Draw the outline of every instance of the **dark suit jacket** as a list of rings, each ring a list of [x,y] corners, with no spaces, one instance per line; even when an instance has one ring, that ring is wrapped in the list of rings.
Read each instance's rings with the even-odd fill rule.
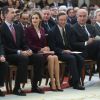
[[[87,34],[85,33],[84,32],[81,27],[77,22],[72,28],[71,31],[71,43],[74,49],[80,51],[84,51],[86,49],[85,42],[88,41],[89,38]],[[95,37],[96,36],[96,32],[95,28],[91,25],[87,24],[86,26],[89,33],[90,33],[90,37]]]
[[[11,32],[6,24],[7,23],[3,23],[1,26],[0,31],[2,40],[4,47],[5,53],[6,55],[11,54],[16,54],[17,52],[17,50],[25,50],[29,49],[25,42],[25,38],[24,37],[22,28],[21,28],[17,25],[14,24],[13,26],[14,26],[16,34],[16,43],[14,42],[13,37]]]
[[[48,20],[48,24],[50,28],[51,29],[48,28],[46,23],[44,22],[46,21],[42,21],[42,24],[41,24],[44,29],[45,29],[47,35],[48,34],[49,34],[52,29],[56,24],[54,20],[51,18]]]
[[[52,30],[48,37],[49,44],[51,49],[54,50],[57,55],[60,55],[61,54],[64,49],[65,51],[65,46],[64,46],[62,37],[59,29],[57,25],[52,29]],[[70,42],[70,26],[68,25],[67,24],[65,28],[67,35],[66,33],[66,37],[68,41],[68,49],[71,49]]]
[[[94,26],[96,30],[96,34],[100,36],[100,26],[96,23]]]
[[[40,30],[41,38],[39,38],[37,33],[36,32],[36,31],[33,26],[31,26],[27,28],[25,32],[26,39],[29,47],[31,48],[33,52],[37,53],[40,49],[46,46],[46,41],[45,32],[43,28],[41,26]]]
[[[1,35],[0,37],[0,56],[3,55],[4,55],[4,53],[3,46],[1,40]]]

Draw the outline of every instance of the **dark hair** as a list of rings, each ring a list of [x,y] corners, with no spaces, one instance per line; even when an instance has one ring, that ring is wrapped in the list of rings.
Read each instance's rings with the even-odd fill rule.
[[[75,11],[73,10],[75,9],[71,8],[67,10],[67,16],[68,14],[71,10]]]
[[[59,14],[58,12],[57,19],[58,20],[60,16],[65,15],[67,14],[64,12],[60,12]]]
[[[42,20],[42,14],[41,16],[40,12],[34,11],[36,12],[33,12],[31,16],[31,21],[32,19],[33,14],[34,15],[38,15],[41,20]],[[41,27],[41,23],[40,21],[39,28]]]
[[[6,6],[2,8],[2,13],[4,17],[9,11],[9,8],[13,8],[9,6]]]

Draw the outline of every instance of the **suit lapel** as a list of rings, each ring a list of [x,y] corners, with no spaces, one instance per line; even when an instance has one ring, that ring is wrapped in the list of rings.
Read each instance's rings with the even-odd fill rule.
[[[14,42],[12,34],[9,28],[6,24],[7,23],[4,24],[5,28],[5,32],[8,32],[5,34],[7,34],[9,39],[10,39]]]
[[[56,28],[57,32],[55,33],[58,33],[59,41],[61,40],[62,44],[63,43],[63,39],[60,31],[58,27]],[[64,45],[65,44],[63,44],[63,45]]]
[[[95,25],[97,29],[97,32],[98,30],[100,34],[100,26],[96,23]]]
[[[78,30],[79,34],[83,36],[83,38],[87,39],[88,38],[88,34],[85,32],[83,32],[82,27],[78,24],[77,23],[76,30]]]
[[[7,33],[9,40],[10,38],[12,42],[15,46],[17,43],[17,37],[18,37],[16,33],[16,42],[16,44],[13,38],[12,34],[9,28],[6,23],[4,23],[5,27],[5,31],[7,32],[6,35]],[[13,25],[15,30],[15,32],[17,32],[18,29],[16,29],[15,25]]]
[[[14,25],[13,24],[15,31],[16,39],[16,43],[14,42],[16,44],[17,44],[19,39],[18,38],[18,33],[17,35],[18,31],[17,33],[18,30],[16,26]],[[23,33],[22,32],[22,34],[23,34]]]

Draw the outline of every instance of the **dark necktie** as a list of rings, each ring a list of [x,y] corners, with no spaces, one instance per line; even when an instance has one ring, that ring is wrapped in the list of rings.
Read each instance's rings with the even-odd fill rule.
[[[82,31],[89,37],[89,35],[85,28],[84,24],[82,27]]]
[[[13,38],[13,39],[16,44],[16,33],[14,28],[12,24],[11,23],[10,28]]]
[[[65,49],[68,49],[68,42],[66,33],[63,27],[62,29],[63,41],[64,41]]]
[[[48,31],[49,29],[50,31],[50,27],[47,21],[46,23]]]

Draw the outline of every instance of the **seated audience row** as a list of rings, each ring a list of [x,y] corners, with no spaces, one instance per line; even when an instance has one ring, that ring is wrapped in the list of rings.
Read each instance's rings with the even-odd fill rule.
[[[97,62],[97,66],[100,72],[100,37],[99,38],[100,31],[99,33],[100,23],[100,9],[96,10],[95,13],[96,22],[94,26],[87,24],[88,16],[88,11],[85,9],[78,9],[76,13],[74,13],[74,9],[70,9],[66,12],[64,11],[56,12],[56,14],[55,15],[52,8],[52,16],[51,18],[51,13],[49,9],[47,9],[43,8],[41,12],[37,11],[32,12],[31,16],[28,11],[21,13],[20,16],[17,15],[14,8],[12,7],[4,7],[2,13],[3,17],[5,18],[2,23],[0,29],[0,67],[0,86],[3,86],[5,78],[6,77],[9,65],[13,64],[17,66],[17,73],[15,81],[15,85],[13,90],[13,94],[23,96],[27,95],[22,90],[20,86],[21,83],[26,83],[27,81],[27,68],[29,64],[33,65],[34,69],[34,73],[32,81],[31,91],[37,93],[44,93],[44,91],[38,87],[38,82],[42,77],[42,73],[45,68],[47,63],[47,66],[50,77],[50,82],[51,90],[54,91],[63,91],[61,88],[59,71],[60,72],[59,64],[59,60],[65,62],[69,69],[70,74],[71,76],[70,85],[75,89],[81,90],[85,90],[85,86],[84,88],[80,83],[81,74],[82,68],[84,65],[84,59],[91,59],[96,61]],[[0,96],[4,96],[4,94],[0,89]],[[20,20],[15,20],[18,16]],[[72,51],[78,51],[78,53],[74,52]]]

